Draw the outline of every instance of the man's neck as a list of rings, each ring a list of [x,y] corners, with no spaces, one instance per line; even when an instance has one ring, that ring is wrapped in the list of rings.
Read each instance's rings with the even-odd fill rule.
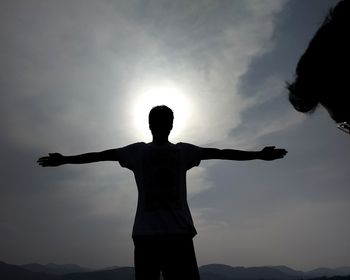
[[[168,139],[169,138],[161,138],[153,137],[152,143],[156,145],[161,145],[168,144],[170,143]]]

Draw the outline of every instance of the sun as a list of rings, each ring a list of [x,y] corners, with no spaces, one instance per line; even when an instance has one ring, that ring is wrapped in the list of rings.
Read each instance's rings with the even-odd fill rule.
[[[134,126],[138,137],[142,139],[150,138],[151,134],[148,125],[148,115],[150,110],[157,105],[165,105],[172,109],[174,113],[174,120],[173,129],[170,135],[170,139],[175,140],[179,139],[184,131],[190,119],[190,99],[183,89],[171,84],[145,87],[136,98],[132,114]]]

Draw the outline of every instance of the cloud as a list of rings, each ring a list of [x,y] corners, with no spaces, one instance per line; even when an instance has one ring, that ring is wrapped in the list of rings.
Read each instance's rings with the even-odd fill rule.
[[[193,196],[208,189],[213,187],[213,182],[211,182],[206,171],[208,164],[206,164],[204,168],[200,166],[190,170],[187,174],[187,187],[189,196]]]
[[[87,6],[78,1],[67,5],[60,4],[34,5],[28,3],[25,10],[15,10],[16,5],[8,5],[8,14],[13,15],[13,19],[6,17],[10,23],[11,37],[5,38],[10,42],[2,47],[7,53],[13,45],[11,56],[3,57],[13,70],[10,75],[7,88],[5,113],[7,121],[5,125],[8,137],[22,145],[47,148],[60,146],[70,152],[80,147],[100,147],[96,142],[111,144],[107,139],[114,138],[113,143],[130,141],[133,137],[125,131],[131,129],[127,109],[133,101],[133,90],[137,84],[155,83],[169,78],[177,83],[186,85],[194,105],[193,121],[186,127],[185,137],[201,144],[207,143],[227,137],[230,130],[240,124],[241,112],[245,110],[245,98],[237,93],[238,79],[246,72],[252,59],[270,49],[275,17],[287,1],[266,1],[263,6],[256,1],[232,2],[193,1],[190,5],[187,1],[161,5],[159,1],[152,1],[145,5],[141,2],[120,3],[90,2]],[[6,108],[18,108],[14,112]]]

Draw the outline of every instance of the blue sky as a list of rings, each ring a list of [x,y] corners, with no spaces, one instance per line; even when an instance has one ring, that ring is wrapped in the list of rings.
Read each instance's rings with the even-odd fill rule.
[[[197,1],[3,1],[0,16],[1,97],[0,110],[2,169],[0,188],[0,260],[17,264],[36,262],[74,263],[95,267],[114,265],[132,265],[133,253],[131,231],[136,205],[137,193],[132,173],[120,167],[117,162],[41,169],[34,161],[49,152],[75,154],[123,146],[132,142],[150,141],[147,125],[147,111],[153,106],[164,102],[175,110],[174,132],[170,140],[188,142],[201,146],[253,150],[273,145],[287,149],[289,153],[285,159],[273,162],[252,161],[246,162],[208,161],[188,173],[189,202],[198,232],[195,242],[199,264],[216,263],[247,266],[284,264],[299,269],[310,269],[321,266],[337,267],[350,264],[349,183],[349,136],[340,132],[321,107],[312,115],[303,115],[293,110],[287,99],[285,82],[292,79],[297,61],[329,9],[338,2],[329,0]]]

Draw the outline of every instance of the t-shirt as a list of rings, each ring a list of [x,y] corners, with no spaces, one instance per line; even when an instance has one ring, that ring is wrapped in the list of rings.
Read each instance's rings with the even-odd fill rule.
[[[137,236],[187,234],[194,236],[197,233],[195,229],[187,201],[186,176],[186,172],[191,168],[199,165],[200,161],[201,148],[191,144],[183,143],[158,145],[151,143],[140,142],[118,149],[118,158],[120,165],[133,171],[138,189],[138,201],[136,214],[132,233],[133,237]]]

